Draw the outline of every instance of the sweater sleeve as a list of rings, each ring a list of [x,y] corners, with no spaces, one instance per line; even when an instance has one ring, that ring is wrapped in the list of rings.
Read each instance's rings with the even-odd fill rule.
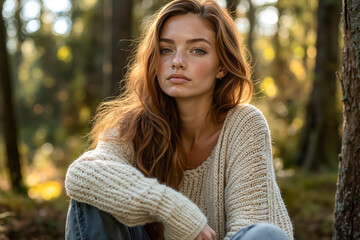
[[[229,121],[231,121],[232,130],[228,145],[230,146],[226,176],[227,181],[225,189],[225,209],[227,218],[226,221],[227,234],[225,239],[229,238],[238,231],[244,227],[259,222],[268,222],[276,225],[283,229],[291,240],[293,237],[293,232],[292,225],[275,179],[275,176],[273,168],[270,135],[267,123],[261,112],[253,106],[247,105],[244,109],[235,112]]]
[[[127,226],[133,226],[142,225],[152,222],[161,222],[164,226],[164,234],[166,239],[194,239],[200,232],[206,224],[207,219],[197,206],[182,194],[160,183],[155,179],[145,177],[143,174],[130,164],[130,161],[133,151],[131,146],[122,146],[116,141],[109,138],[105,141],[99,141],[97,147],[93,150],[86,152],[81,156],[69,167],[66,175],[65,186],[67,194],[72,198],[80,202],[83,202],[96,207],[112,215],[119,221]]]

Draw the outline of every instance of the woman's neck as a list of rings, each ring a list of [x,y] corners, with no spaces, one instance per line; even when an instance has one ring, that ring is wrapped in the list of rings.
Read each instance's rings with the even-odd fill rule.
[[[201,141],[210,137],[222,127],[217,124],[215,124],[209,111],[212,103],[211,104],[212,98],[197,100],[196,101],[187,99],[177,99],[177,106],[179,115],[181,122],[181,134],[182,142],[191,147],[197,142]]]

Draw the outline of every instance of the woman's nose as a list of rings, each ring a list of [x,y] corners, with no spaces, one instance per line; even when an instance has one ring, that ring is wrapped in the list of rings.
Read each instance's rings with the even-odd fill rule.
[[[171,69],[184,69],[186,68],[186,64],[183,54],[181,52],[177,52],[174,57],[173,62],[171,67],[173,68]]]

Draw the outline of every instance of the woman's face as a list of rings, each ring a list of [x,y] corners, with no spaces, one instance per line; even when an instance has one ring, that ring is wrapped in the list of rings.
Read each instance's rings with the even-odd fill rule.
[[[160,55],[157,65],[157,77],[159,85],[163,92],[172,97],[179,98],[207,98],[212,96],[214,89],[216,78],[220,78],[224,76],[224,72],[220,69],[218,56],[216,51],[215,34],[209,27],[206,22],[194,14],[190,14],[176,16],[169,18],[164,25],[160,35],[159,43]]]

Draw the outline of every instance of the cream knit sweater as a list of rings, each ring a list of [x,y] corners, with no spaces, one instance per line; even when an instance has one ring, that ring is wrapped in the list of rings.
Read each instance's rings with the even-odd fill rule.
[[[185,171],[184,181],[179,192],[160,183],[155,179],[147,178],[134,167],[134,152],[132,146],[121,145],[115,140],[117,132],[114,130],[106,132],[108,141],[99,141],[96,148],[83,154],[68,169],[65,182],[66,191],[68,195],[78,201],[92,205],[110,214],[127,226],[143,225],[150,222],[159,221],[163,223],[165,230],[165,239],[180,239],[193,240],[207,223],[215,230],[218,239],[228,239],[237,231],[246,226],[258,222],[268,222],[277,225],[285,231],[291,240],[293,237],[292,225],[275,180],[275,176],[273,168],[270,136],[267,123],[261,112],[252,105],[243,104],[228,112],[217,143],[210,157],[201,165],[195,169]]]

